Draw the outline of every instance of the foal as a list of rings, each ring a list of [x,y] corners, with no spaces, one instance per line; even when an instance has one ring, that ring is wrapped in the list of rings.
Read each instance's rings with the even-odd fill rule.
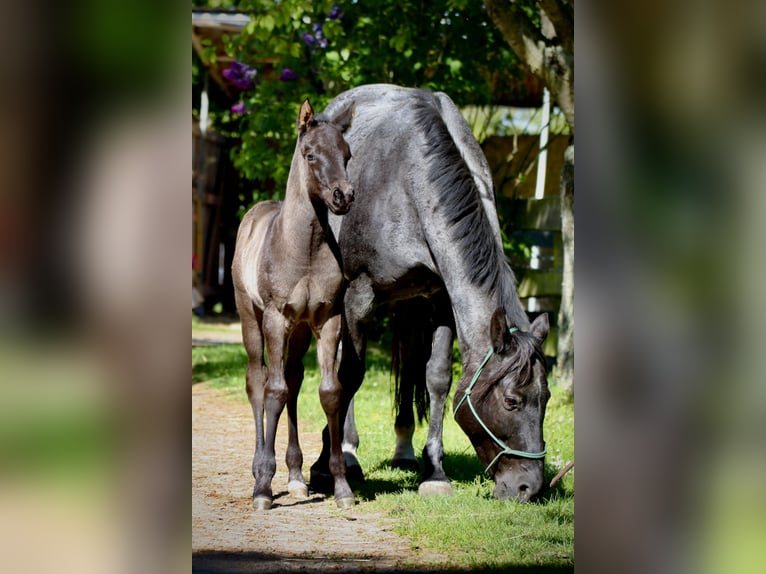
[[[301,106],[297,120],[298,137],[283,202],[266,201],[256,204],[244,217],[239,228],[232,268],[236,303],[241,319],[244,343],[249,359],[245,384],[255,419],[256,445],[252,470],[255,480],[253,508],[263,510],[271,508],[273,499],[271,483],[276,470],[275,439],[280,414],[287,404],[289,441],[286,460],[289,471],[288,491],[295,496],[306,496],[308,492],[301,468],[303,462],[297,434],[297,397],[303,378],[302,359],[309,347],[312,331],[317,340],[318,363],[321,371],[320,400],[327,417],[331,446],[331,469],[337,506],[342,508],[354,505],[353,493],[345,477],[345,464],[341,450],[342,425],[348,401],[341,401],[342,389],[337,375],[336,360],[341,329],[341,310],[344,281],[337,244],[328,225],[328,209],[337,216],[347,213],[354,198],[354,191],[347,178],[346,166],[351,154],[342,134],[351,124],[353,110],[351,104],[331,123],[316,119],[307,99]],[[268,368],[264,360],[264,343],[268,354]]]

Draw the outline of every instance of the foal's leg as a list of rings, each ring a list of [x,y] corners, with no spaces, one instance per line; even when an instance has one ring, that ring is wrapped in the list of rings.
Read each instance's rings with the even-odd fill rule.
[[[288,321],[274,306],[268,306],[264,312],[263,327],[268,353],[268,379],[266,383],[263,402],[266,416],[265,434],[263,448],[256,451],[256,459],[254,463],[256,467],[256,482],[254,492],[253,507],[258,510],[265,510],[272,507],[273,495],[271,483],[276,470],[275,443],[278,421],[289,394],[284,372],[285,347],[288,334]]]
[[[359,444],[359,438],[355,425],[353,410],[353,397],[360,386],[365,374],[365,355],[367,342],[364,327],[365,322],[372,313],[374,298],[374,293],[370,284],[363,276],[350,284],[345,293],[341,350],[338,375],[347,403],[344,413],[344,423],[343,448],[347,463],[346,477],[356,480],[362,481],[364,476],[356,456],[356,450]],[[323,441],[322,450],[319,457],[311,467],[310,482],[312,490],[319,492],[328,492],[331,478],[329,466],[330,448],[328,427],[324,427],[322,435]]]
[[[244,346],[248,355],[248,365],[246,375],[246,391],[253,413],[255,423],[256,437],[252,470],[253,476],[257,481],[257,470],[256,459],[259,451],[263,450],[264,435],[263,424],[263,395],[267,377],[267,373],[263,359],[264,344],[261,326],[263,318],[262,312],[255,308],[247,295],[237,290],[235,294],[236,305],[240,315]]]
[[[427,364],[426,381],[430,399],[430,416],[428,436],[422,453],[424,466],[423,480],[419,488],[419,493],[423,495],[444,494],[452,494],[452,488],[442,466],[443,456],[443,424],[446,399],[450,389],[452,380],[452,356],[453,330],[451,326],[439,325],[434,332],[431,356]]]
[[[290,338],[285,371],[287,385],[289,393],[287,403],[288,425],[288,443],[285,460],[288,468],[288,492],[295,497],[307,497],[308,491],[302,472],[303,457],[299,442],[297,420],[297,401],[304,374],[303,359],[311,341],[311,330],[305,323],[295,328]]]
[[[319,391],[320,401],[327,417],[330,445],[329,468],[334,480],[334,494],[338,508],[346,508],[354,505],[353,493],[346,478],[346,466],[341,447],[342,437],[342,429],[341,424],[348,408],[348,400],[344,401],[343,392],[336,370],[338,344],[341,336],[341,315],[335,315],[324,324],[317,338],[318,360],[321,373],[321,381]]]

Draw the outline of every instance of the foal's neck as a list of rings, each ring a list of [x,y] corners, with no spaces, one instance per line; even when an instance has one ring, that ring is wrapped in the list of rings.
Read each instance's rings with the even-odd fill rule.
[[[287,245],[289,245],[296,256],[308,256],[317,251],[322,244],[328,242],[329,229],[327,207],[320,201],[312,201],[309,192],[307,174],[304,173],[299,151],[296,149],[287,182],[285,197],[278,217],[279,221],[279,228]]]

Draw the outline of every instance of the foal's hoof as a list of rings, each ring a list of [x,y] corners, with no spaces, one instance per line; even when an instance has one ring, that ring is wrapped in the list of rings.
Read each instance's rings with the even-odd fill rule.
[[[294,497],[303,499],[308,497],[308,487],[304,482],[296,480],[288,481],[287,489],[289,494]]]
[[[267,497],[261,496],[257,496],[253,498],[252,505],[253,509],[256,510],[262,511],[271,509],[273,503],[272,499]]]
[[[420,496],[446,496],[454,494],[450,482],[441,481],[425,481],[420,484],[418,491]]]
[[[336,504],[340,510],[351,508],[355,507],[355,499],[352,495],[351,497],[336,498]]]

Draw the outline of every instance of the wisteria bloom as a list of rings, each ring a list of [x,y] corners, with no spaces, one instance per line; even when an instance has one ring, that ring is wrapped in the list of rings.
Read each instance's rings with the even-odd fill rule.
[[[311,34],[307,32],[303,32],[301,36],[305,44],[309,47],[310,47],[315,43],[315,39]]]
[[[243,114],[247,113],[247,110],[244,102],[241,101],[231,106],[231,112],[232,112],[236,114]]]
[[[324,49],[328,47],[328,41],[323,32],[323,24],[320,22],[316,22],[318,23],[313,24],[312,29],[317,46]]]
[[[232,61],[229,68],[225,69],[222,74],[225,78],[233,83],[239,90],[246,90],[253,89],[255,86],[254,79],[257,73],[257,70],[237,61]]]
[[[280,76],[280,81],[294,81],[299,79],[300,77],[295,71],[289,68],[284,68]]]
[[[336,4],[333,4],[327,17],[330,20],[340,20],[345,16],[341,10],[340,6]]]

